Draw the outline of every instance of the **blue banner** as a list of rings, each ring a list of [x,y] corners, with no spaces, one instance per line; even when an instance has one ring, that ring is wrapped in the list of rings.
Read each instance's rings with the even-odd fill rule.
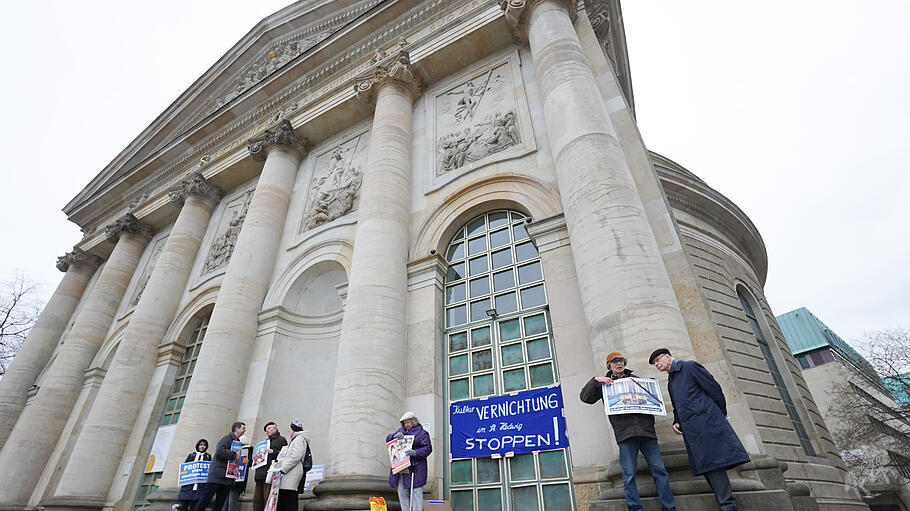
[[[450,448],[452,458],[484,457],[496,454],[523,453],[564,448],[568,447],[560,386],[556,385],[551,387],[526,391],[514,394],[459,402],[450,404]]]
[[[205,483],[207,478],[209,467],[211,463],[210,461],[198,461],[196,462],[181,463],[179,469],[178,486],[181,486],[198,483]]]

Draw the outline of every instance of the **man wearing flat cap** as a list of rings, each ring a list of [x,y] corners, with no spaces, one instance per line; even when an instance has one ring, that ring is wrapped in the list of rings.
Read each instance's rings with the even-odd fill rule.
[[[667,348],[660,348],[650,355],[649,362],[659,370],[668,373],[668,389],[673,407],[674,419],[673,428],[676,433],[682,434],[693,475],[703,475],[711,487],[721,511],[736,511],[737,507],[726,470],[751,460],[728,420],[725,398],[721,388],[714,378],[702,365],[695,361],[675,360]]]
[[[619,448],[625,498],[629,511],[638,511],[643,510],[635,478],[639,450],[643,454],[657,489],[662,511],[676,511],[675,500],[669,485],[669,475],[665,467],[660,451],[654,425],[654,415],[631,413],[608,416],[613,429],[615,438]],[[588,381],[581,391],[580,398],[584,403],[595,404],[603,398],[602,385],[611,385],[613,381],[622,378],[637,377],[631,370],[626,368],[626,359],[618,352],[612,352],[607,355],[607,374],[602,377],[595,377]]]

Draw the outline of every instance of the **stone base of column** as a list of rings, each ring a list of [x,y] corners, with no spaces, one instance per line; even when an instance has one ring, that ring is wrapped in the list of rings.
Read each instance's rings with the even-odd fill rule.
[[[64,496],[56,495],[41,502],[40,508],[50,511],[80,510],[89,511],[97,511],[101,509],[105,506],[106,502],[105,498],[79,496]]]
[[[818,506],[805,485],[786,483],[783,476],[786,466],[770,456],[753,456],[753,461],[728,472],[738,509],[744,511],[818,511]],[[671,444],[662,447],[663,458],[671,479],[670,483],[678,509],[716,509],[717,505],[713,492],[703,476],[692,476],[683,444]],[[627,511],[618,458],[610,464],[607,474],[608,484],[612,486],[601,494],[599,499],[590,503],[590,511]],[[644,511],[659,511],[661,508],[656,489],[644,459],[640,457],[637,472],[638,487]]]
[[[0,505],[0,511],[31,511],[37,509],[37,507],[29,507],[25,505]]]
[[[141,509],[144,511],[170,511],[173,505],[178,503],[179,488],[161,488],[149,495],[147,499],[150,505]]]
[[[370,509],[369,497],[383,497],[387,504],[389,511],[400,511],[396,489],[389,488],[388,477],[357,475],[339,475],[328,477],[317,485],[313,491],[317,500],[307,500],[306,505],[306,511],[361,511]]]

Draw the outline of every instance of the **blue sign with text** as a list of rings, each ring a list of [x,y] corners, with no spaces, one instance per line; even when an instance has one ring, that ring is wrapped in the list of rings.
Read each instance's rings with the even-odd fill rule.
[[[523,453],[564,448],[568,447],[560,385],[521,392],[515,394],[450,403],[450,448],[452,458],[486,457],[496,454]]]
[[[190,484],[206,483],[208,471],[211,463],[210,461],[197,461],[195,462],[182,463],[179,468],[178,485],[182,486]]]

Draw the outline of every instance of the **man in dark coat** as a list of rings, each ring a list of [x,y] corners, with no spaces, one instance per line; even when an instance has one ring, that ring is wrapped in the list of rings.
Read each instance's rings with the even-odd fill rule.
[[[421,426],[414,412],[408,411],[400,418],[401,426],[395,433],[387,435],[386,442],[400,438],[407,434],[415,437],[411,450],[406,451],[411,463],[407,473],[394,474],[390,472],[389,483],[392,488],[396,488],[399,497],[399,501],[402,511],[423,511],[423,488],[427,481],[427,458],[432,451],[430,436]]]
[[[674,409],[674,419],[673,428],[676,433],[683,435],[689,461],[693,475],[703,475],[713,490],[721,511],[736,511],[737,507],[726,471],[751,460],[728,420],[726,402],[721,388],[714,378],[702,365],[695,361],[674,360],[668,349],[662,348],[652,353],[648,361],[659,370],[668,373],[668,389]]]
[[[226,477],[227,466],[230,461],[240,461],[242,454],[240,450],[232,451],[232,445],[235,440],[239,441],[240,436],[246,432],[246,425],[242,422],[236,422],[232,424],[231,432],[224,436],[218,441],[208,473],[205,489],[192,511],[204,511],[214,495],[216,497],[213,507],[213,511],[220,511],[227,499],[234,480]]]
[[[276,459],[282,448],[288,445],[287,439],[280,434],[277,426],[274,422],[270,421],[264,426],[264,430],[268,437],[269,442],[269,446],[266,450],[267,454],[267,461],[266,465],[257,468],[255,472],[255,485],[253,501],[253,511],[263,511],[265,507],[266,502],[271,491],[271,478],[267,477],[268,470]]]
[[[639,450],[643,454],[656,487],[661,505],[662,511],[676,511],[675,500],[669,484],[669,475],[665,467],[660,451],[654,426],[654,415],[632,413],[610,415],[609,418],[620,453],[620,465],[622,472],[625,497],[629,511],[638,511],[643,510],[635,478]],[[594,377],[581,389],[580,398],[585,403],[594,404],[603,399],[602,385],[612,385],[613,381],[621,378],[638,377],[625,367],[626,359],[618,352],[611,352],[607,357],[607,374],[602,377]]]

